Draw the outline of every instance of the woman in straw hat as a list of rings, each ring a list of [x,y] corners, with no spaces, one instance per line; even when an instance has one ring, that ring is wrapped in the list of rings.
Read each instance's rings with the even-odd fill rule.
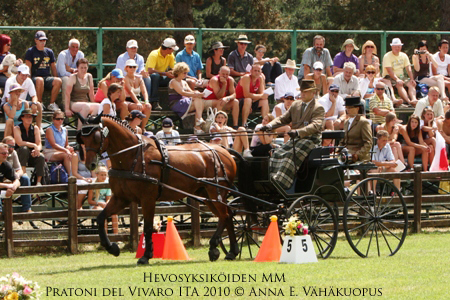
[[[317,88],[316,97],[317,99],[324,95],[328,92],[328,83],[326,75],[322,73],[323,67],[324,69],[322,62],[318,61],[313,64],[313,73],[310,73],[305,76],[305,79],[309,79],[314,80],[315,83]]]
[[[14,83],[10,85],[10,95],[7,102],[3,106],[3,110],[5,114],[6,122],[4,136],[10,136],[13,134],[13,130],[14,126],[16,126],[20,124],[19,118],[23,110],[29,108],[29,105],[27,101],[19,98],[20,94],[24,92],[24,90],[19,83]]]
[[[208,52],[211,53],[211,56],[207,58],[205,67],[206,69],[206,78],[210,79],[214,76],[219,74],[220,69],[222,66],[226,66],[226,59],[227,58],[223,57],[224,52],[224,49],[228,49],[229,47],[230,46],[225,46],[219,41],[213,44]]]
[[[337,54],[334,59],[333,64],[333,70],[334,76],[335,76],[340,73],[344,72],[344,64],[347,62],[352,62],[355,64],[356,68],[356,74],[354,75],[358,76],[359,74],[359,61],[357,57],[353,54],[353,50],[359,50],[359,49],[356,45],[353,39],[347,39],[343,44],[341,49],[342,51]]]

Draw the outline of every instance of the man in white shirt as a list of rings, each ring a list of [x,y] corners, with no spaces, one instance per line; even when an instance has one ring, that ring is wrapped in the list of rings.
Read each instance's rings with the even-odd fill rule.
[[[360,96],[359,83],[358,78],[353,75],[356,71],[356,65],[352,62],[345,62],[344,65],[344,71],[336,76],[333,83],[339,86],[339,94],[344,100],[348,96]]]
[[[298,96],[298,92],[299,88],[298,79],[294,75],[295,70],[297,69],[295,60],[288,59],[285,66],[285,73],[277,77],[275,81],[275,98],[278,102],[286,93],[291,93]]]
[[[377,144],[373,147],[372,161],[379,169],[370,170],[369,173],[380,172],[396,172],[395,168],[398,166],[396,162],[391,148],[389,144],[388,145],[389,133],[384,130],[380,130],[377,134]],[[392,180],[394,184],[400,191],[400,179],[397,178]]]
[[[64,50],[59,53],[56,65],[57,72],[62,81],[62,103],[65,103],[65,92],[68,80],[70,75],[77,72],[77,68],[76,64],[79,59],[84,58],[84,53],[81,51],[79,51],[80,43],[77,39],[71,39],[68,44],[68,49]]]
[[[427,96],[419,100],[416,105],[415,109],[414,114],[420,117],[421,117],[423,110],[426,106],[431,106],[435,115],[435,119],[436,118],[444,119],[444,111],[443,107],[442,102],[439,98],[440,92],[438,86],[434,86],[429,89],[429,92]]]
[[[342,130],[346,116],[345,111],[344,102],[343,98],[339,94],[339,86],[335,84],[331,84],[329,88],[329,92],[319,99],[319,103],[324,107],[325,111],[325,124],[324,129],[333,130]]]

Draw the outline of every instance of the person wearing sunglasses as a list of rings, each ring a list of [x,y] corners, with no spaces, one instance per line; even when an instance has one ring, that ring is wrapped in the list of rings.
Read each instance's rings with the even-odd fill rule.
[[[395,113],[392,101],[389,98],[385,93],[385,84],[379,80],[376,84],[375,93],[370,99],[369,102],[370,118],[372,121],[372,125],[375,126],[382,124],[386,122],[386,115],[391,112]]]
[[[122,86],[122,92],[119,97],[115,103],[117,112],[120,113],[120,118],[123,120],[129,114],[128,110],[128,106],[125,102],[125,91],[123,87],[124,83],[124,78],[123,73],[121,69],[116,68],[109,73],[104,78],[99,81],[98,86],[97,92],[95,95],[95,102],[100,103],[106,98],[107,98],[109,87],[114,83]]]
[[[219,74],[220,70],[221,67],[227,65],[225,56],[223,58],[224,50],[229,48],[229,46],[225,46],[219,41],[213,44],[208,52],[212,54],[211,56],[207,58],[205,65],[206,73],[206,78],[209,79],[213,78],[214,76]]]
[[[368,65],[370,66],[367,66],[364,72],[364,76],[363,78],[359,78],[359,86],[361,93],[363,99],[370,99],[375,93],[375,87],[376,83],[380,80],[380,78],[376,78],[376,68],[372,65]]]
[[[272,58],[268,57],[264,58],[264,54],[268,51],[264,45],[257,45],[255,48],[255,52],[254,63],[262,65],[262,71],[265,76],[265,83],[270,85],[274,83],[277,77],[283,73],[281,65],[277,56]]]
[[[238,39],[235,41],[237,45],[237,49],[231,52],[228,57],[228,65],[230,69],[230,74],[237,79],[236,77],[241,77],[249,73],[248,69],[254,64],[254,59],[252,55],[246,51],[247,48],[251,41],[249,41],[246,35],[239,35]]]
[[[313,73],[310,73],[305,76],[305,79],[310,79],[314,80],[317,88],[316,97],[318,99],[325,94],[328,90],[328,83],[327,78],[325,74],[323,74],[323,66],[322,62],[318,61],[314,63],[313,68]]]
[[[359,49],[356,45],[353,39],[347,39],[343,44],[341,49],[342,51],[337,54],[334,58],[333,65],[333,70],[334,76],[343,72],[344,72],[344,64],[347,62],[352,62],[356,65],[356,70],[355,75],[358,76],[360,71],[359,70],[359,61],[357,57],[353,54],[353,50],[359,50]]]
[[[358,59],[359,59],[359,68],[360,74],[365,74],[364,72],[367,66],[370,65],[374,66],[376,71],[376,77],[379,77],[380,69],[380,62],[378,57],[376,56],[377,52],[377,48],[374,42],[370,40],[367,40],[363,45],[361,49],[361,54]]]
[[[320,104],[325,108],[324,130],[342,130],[346,116],[343,98],[339,94],[339,86],[335,84],[331,84],[329,88],[328,93],[326,94],[318,100]],[[331,140],[324,140],[323,146],[328,146]]]
[[[17,67],[23,63],[21,59],[16,59],[15,55],[10,53],[12,42],[11,37],[5,34],[0,34],[0,88],[5,88],[5,84],[7,80],[11,75],[10,70],[10,63]]]
[[[8,149],[8,145],[4,143],[0,143],[0,189],[6,189],[5,198],[8,198],[12,196],[16,190],[20,185],[19,177],[16,174],[11,164],[7,160],[9,153]],[[0,217],[2,212],[2,202],[0,198]],[[10,182],[5,182],[5,179],[9,181]]]

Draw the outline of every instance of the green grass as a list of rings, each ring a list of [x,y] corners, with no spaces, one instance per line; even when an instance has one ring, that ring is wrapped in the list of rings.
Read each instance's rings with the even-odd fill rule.
[[[296,296],[290,298],[299,299],[308,298],[303,289],[315,288],[318,296],[320,288],[324,297],[325,288],[328,296],[331,287],[335,293],[338,288],[357,291],[364,288],[380,289],[383,299],[449,299],[447,290],[450,283],[450,257],[448,250],[450,246],[450,233],[429,233],[431,234],[408,235],[403,246],[394,257],[371,257],[363,259],[355,254],[345,240],[340,238],[334,251],[330,258],[314,264],[292,265],[273,263],[257,263],[244,258],[233,262],[224,261],[223,252],[217,262],[208,262],[207,247],[197,249],[187,248],[192,261],[164,261],[160,259],[151,260],[150,265],[136,267],[135,254],[125,251],[118,257],[114,257],[103,251],[86,252],[78,255],[56,254],[24,255],[10,259],[0,258],[0,276],[16,271],[28,279],[39,282],[43,295],[42,299],[90,299],[94,297],[85,296],[59,297],[45,294],[47,287],[63,289],[74,288],[90,289],[95,287],[97,298],[110,299],[123,299],[156,298],[143,296],[142,292],[147,289],[156,292],[158,288],[168,291],[173,290],[173,295],[165,298],[171,299],[180,298],[180,287],[183,292],[181,296],[188,299],[226,299],[231,298],[256,299],[255,294],[250,295],[252,288],[270,288],[281,297],[258,295],[262,299],[276,299],[289,298],[290,294],[290,287],[294,287]],[[194,282],[144,282],[144,274],[178,275],[183,274],[243,274],[255,276],[256,282]],[[103,289],[121,288],[122,296],[112,297],[102,296]],[[284,282],[263,282],[263,275],[276,274],[280,277],[284,274]],[[129,288],[136,288],[142,288],[140,297],[132,296]],[[245,293],[242,297],[235,297],[235,289],[242,286]],[[216,296],[204,296],[208,288],[216,288]],[[224,293],[229,287],[230,297],[218,297],[220,287]],[[371,298],[366,293],[365,297],[351,297],[360,299]],[[182,287],[189,287],[189,293]],[[195,287],[198,294],[193,293]]]

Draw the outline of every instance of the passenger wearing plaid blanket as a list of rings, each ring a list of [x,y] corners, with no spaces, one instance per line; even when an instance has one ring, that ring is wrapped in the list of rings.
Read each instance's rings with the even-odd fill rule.
[[[260,131],[270,131],[287,124],[292,123],[292,131],[289,132],[291,139],[280,148],[275,151],[270,160],[270,174],[271,180],[285,189],[289,189],[292,185],[297,171],[312,149],[315,148],[321,144],[321,134],[325,111],[324,109],[314,97],[317,89],[313,80],[303,80],[300,87],[301,93],[301,101],[295,101],[286,113],[272,121],[267,125],[262,127]],[[294,164],[294,152],[296,157]],[[295,152],[294,149],[294,141],[295,143]]]

